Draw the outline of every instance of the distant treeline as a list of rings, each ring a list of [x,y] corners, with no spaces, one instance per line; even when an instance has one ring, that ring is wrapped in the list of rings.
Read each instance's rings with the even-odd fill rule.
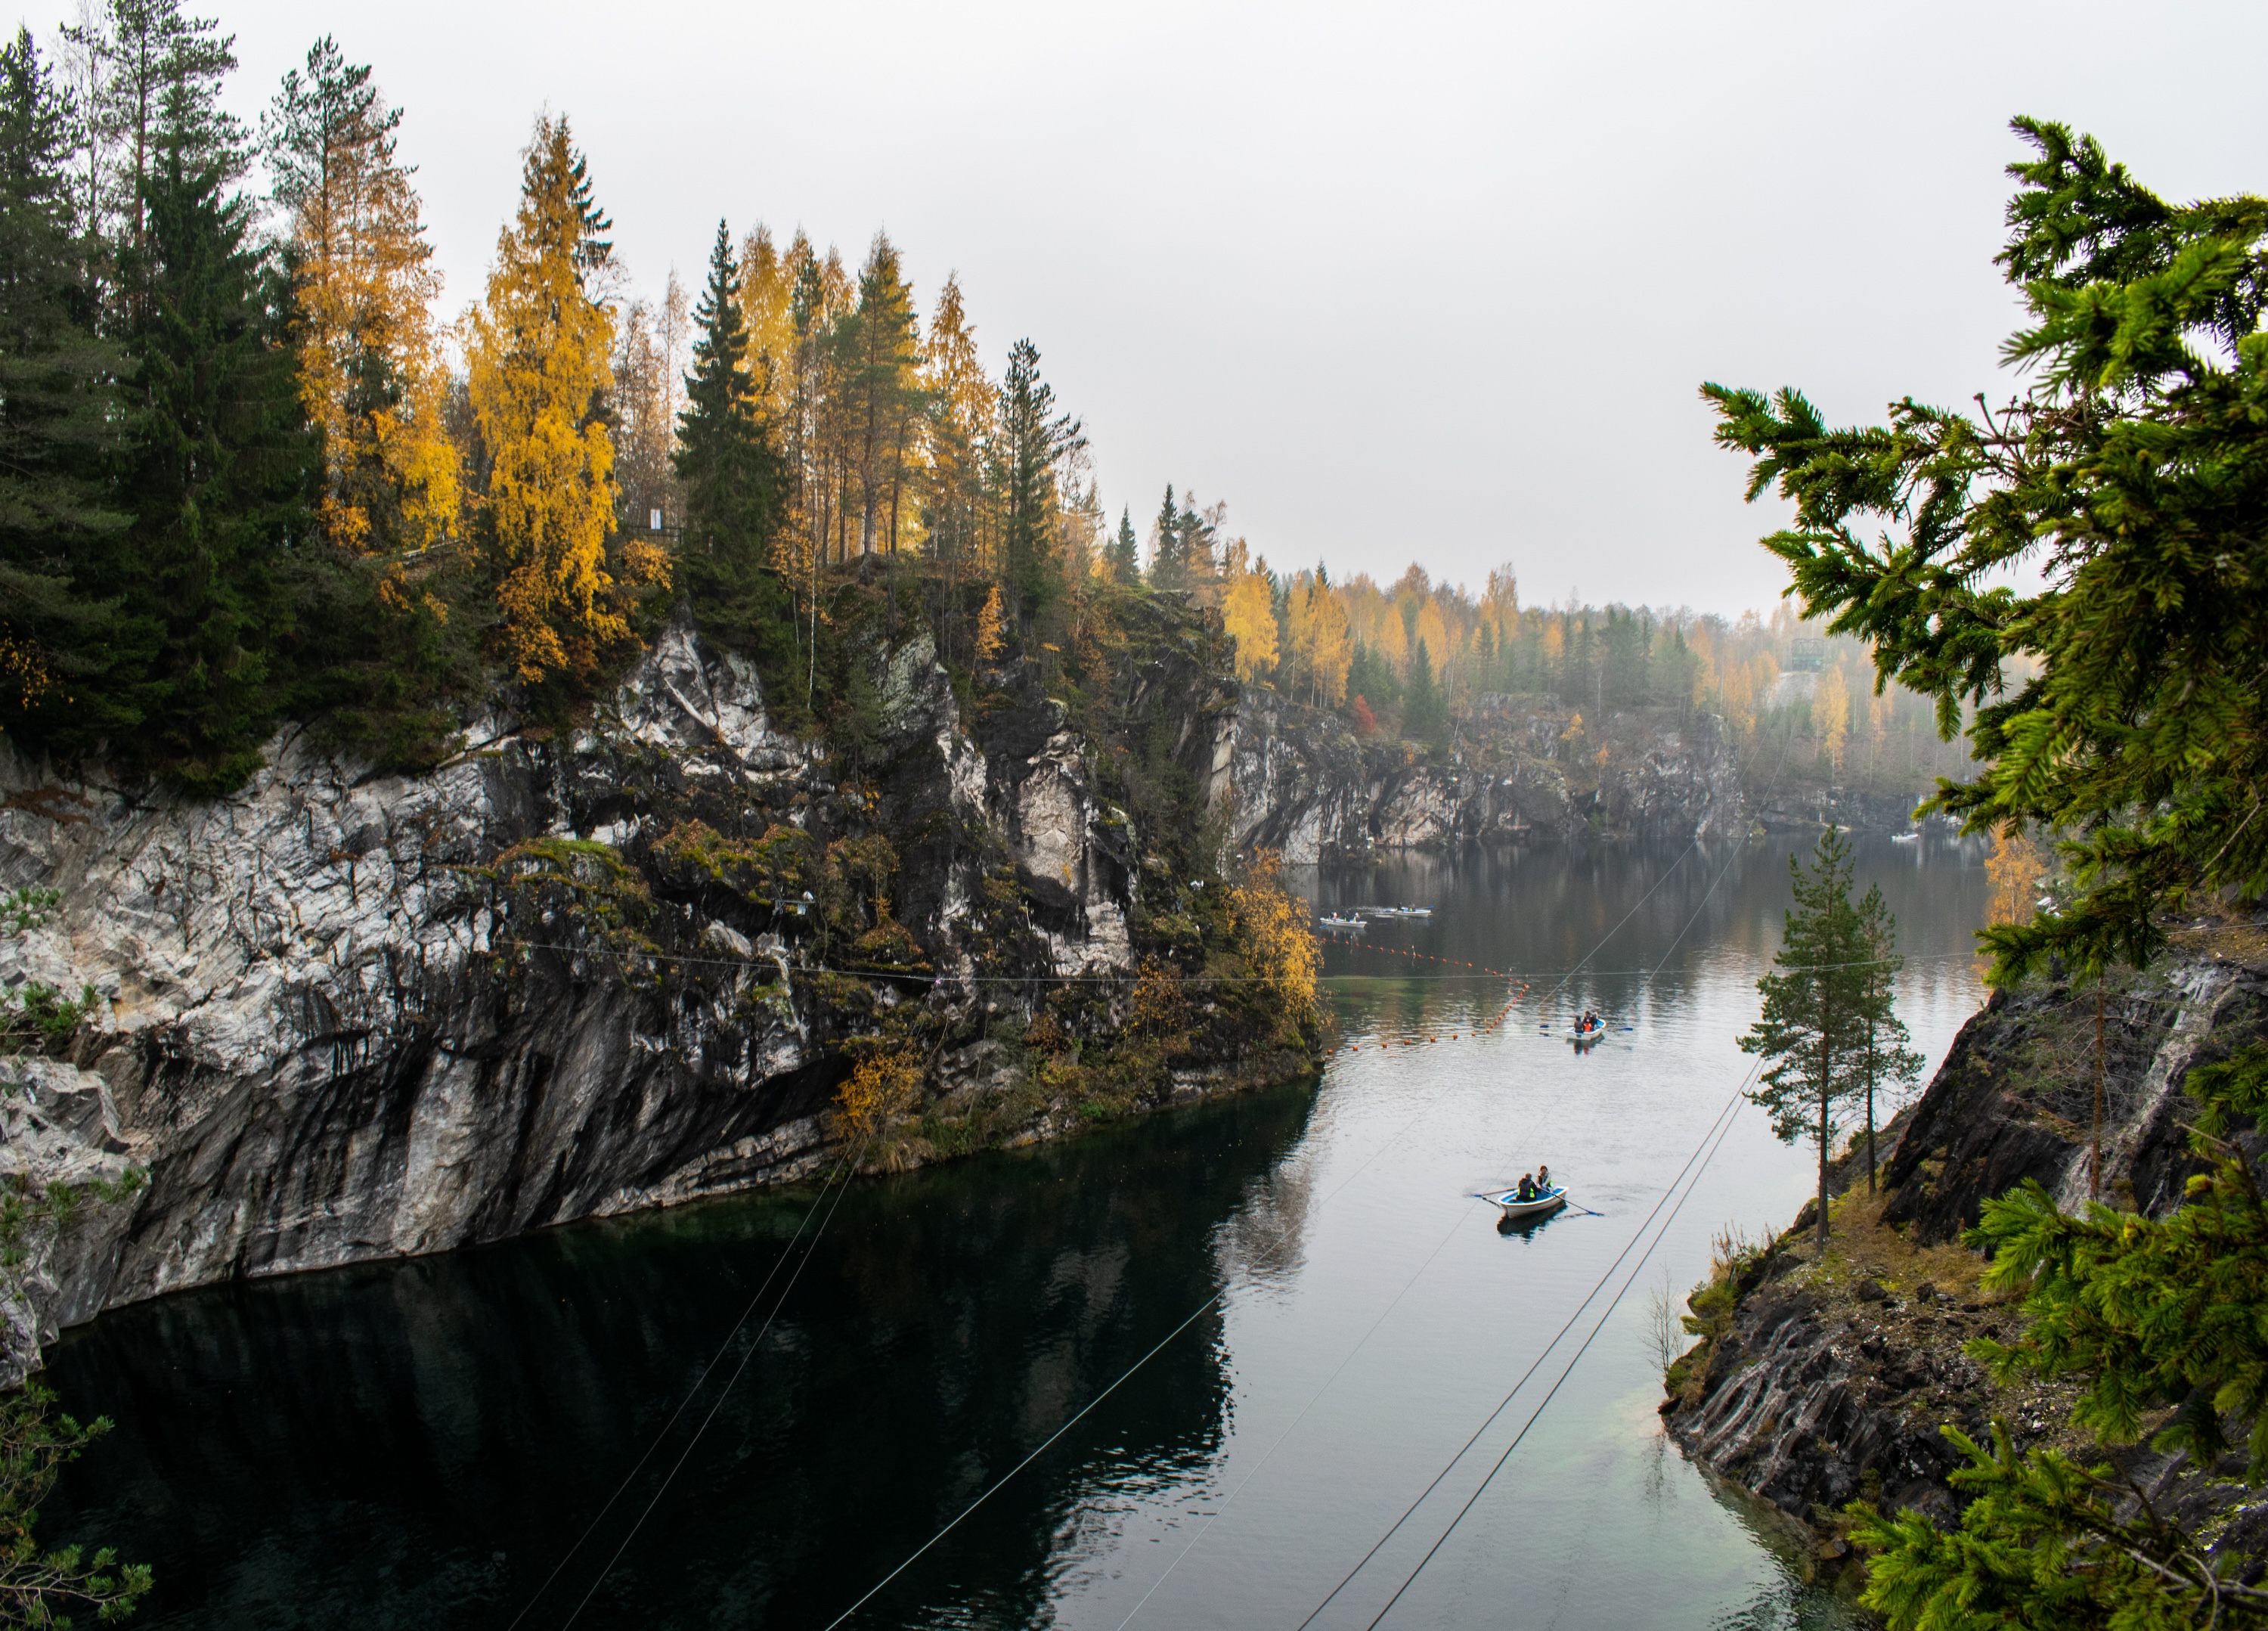
[[[284,79],[255,129],[219,110],[233,41],[171,0],[112,0],[40,46],[25,31],[0,52],[0,667],[9,677],[0,722],[24,748],[69,761],[98,754],[196,792],[239,784],[279,719],[317,720],[328,740],[404,767],[435,762],[467,705],[505,686],[531,713],[572,712],[622,668],[674,604],[759,659],[784,724],[821,731],[864,694],[846,644],[879,594],[885,638],[925,626],[966,688],[978,668],[1027,654],[1049,681],[1096,690],[1111,597],[1170,592],[1219,611],[1245,680],[1346,714],[1358,730],[1447,745],[1489,692],[1549,692],[1593,710],[1652,705],[1721,712],[1745,733],[1777,704],[1800,702],[1833,768],[1921,720],[1911,698],[1868,699],[1852,650],[1799,698],[1778,683],[1792,629],[1625,609],[1522,609],[1508,567],[1476,596],[1411,571],[1393,585],[1272,571],[1226,528],[1226,508],[1170,490],[1145,527],[1104,512],[1080,424],[1057,406],[1027,340],[990,377],[953,276],[923,321],[896,247],[879,233],[855,269],[798,232],[784,247],[761,225],[735,240],[722,222],[697,300],[671,280],[658,303],[629,299],[596,187],[563,116],[538,118],[481,299],[445,324],[418,196],[395,148],[402,113],[326,37]]]

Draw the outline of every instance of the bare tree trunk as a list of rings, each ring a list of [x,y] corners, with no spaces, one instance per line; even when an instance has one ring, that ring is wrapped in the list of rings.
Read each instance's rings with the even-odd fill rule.
[[[1830,1238],[1830,1104],[1831,1081],[1831,1002],[1822,1015],[1819,1087],[1819,1124],[1818,1130],[1819,1174],[1817,1237],[1819,1256],[1822,1261]]]
[[[2105,1063],[2105,996],[2102,980],[2098,978],[2095,1024],[2095,1071],[2090,1168],[2090,1199],[2100,1199],[2101,1134],[2104,1107]]]

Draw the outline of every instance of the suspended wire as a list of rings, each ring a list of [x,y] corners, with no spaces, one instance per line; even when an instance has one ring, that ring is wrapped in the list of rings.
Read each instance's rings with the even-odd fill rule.
[[[582,1532],[571,1545],[508,1626],[506,1631],[514,1631],[556,1581],[619,1500],[663,1443],[706,1382],[760,1303],[781,1269],[793,1254],[797,1244],[801,1239],[803,1233],[827,1201],[828,1194],[851,1168],[855,1157],[839,1162],[809,1209],[799,1222],[797,1230],[774,1262],[741,1314],[729,1330],[716,1353],[704,1366],[690,1388],[643,1453],[620,1482]],[[768,1316],[756,1339],[759,1344],[777,1313],[793,1283],[792,1279],[789,1286],[783,1290],[779,1304],[775,1304],[771,1316]],[[815,1250],[819,1236],[814,1235],[810,1250]],[[841,1196],[838,1192],[836,1202],[839,1207]],[[808,1250],[803,1261],[808,1262]],[[575,1613],[582,1612],[579,1604]],[[823,1232],[826,1224],[822,1221],[821,1228]],[[571,1614],[567,1623],[573,1623]],[[831,1220],[832,1209],[827,1216]],[[799,1276],[800,1264],[796,1272]]]
[[[1071,1428],[1079,1421],[1138,1372],[1199,1317],[1225,1299],[1233,1288],[1225,1284],[1150,1350],[1146,1351],[1044,1442],[978,1496],[823,1629],[833,1631],[855,1615],[858,1610]],[[1316,1203],[1316,1210],[1322,1210],[1406,1137],[1417,1123],[1411,1118]]]
[[[1738,1116],[1741,1103],[1736,1093],[1732,1115],[1726,1118],[1711,1149],[1676,1206],[1663,1221],[1652,1243],[1636,1263],[1580,1346],[1572,1354],[1552,1386],[1531,1413],[1482,1481],[1388,1601],[1371,1620],[1365,1631],[1374,1631],[1471,1509],[1551,1401],[1629,1292],[1631,1286],[1697,1187],[1701,1177]]]
[[[715,1402],[688,1439],[682,1451],[575,1609],[563,1623],[562,1631],[568,1631],[588,1605],[691,1456],[755,1354],[762,1348],[766,1334],[814,1254],[827,1227],[850,1190],[847,1182],[836,1192],[835,1199],[762,1326],[743,1351],[739,1363],[719,1391]]]
[[[1065,1435],[1091,1412],[1138,1371],[1190,1325],[1204,1314],[1219,1305],[1226,1296],[1233,1288],[1224,1285],[1194,1310],[1155,1345],[1099,1392],[1044,1441],[990,1487],[979,1494],[918,1547],[834,1620],[829,1622],[823,1631],[834,1631],[850,1619],[871,1600],[956,1528],[969,1516]],[[993,976],[986,975],[942,976],[896,975],[872,970],[837,970],[805,965],[795,971],[806,973],[825,972],[837,972],[854,973],[867,977],[906,978],[925,978],[939,985],[946,985],[949,978],[954,983],[964,985],[980,983],[1005,984],[1043,984],[1053,985],[1085,983],[1123,984],[1125,977],[1122,975],[1102,976]],[[1563,974],[1558,987],[1555,987],[1553,994],[1587,964],[1631,919],[1662,886],[1683,862],[1699,847],[1700,835],[1697,832],[1688,847],[1655,881],[1624,915],[1601,939],[1589,953]],[[1403,1128],[1384,1145],[1329,1193],[1319,1206],[1327,1205],[1350,1184],[1404,1136],[1414,1124],[1405,1123]],[[657,957],[661,961],[686,963],[710,963],[720,966],[744,968],[749,966],[748,959],[718,959]],[[1187,984],[1225,984],[1247,982],[1229,980],[1209,981],[1200,977],[1178,977],[1174,983]],[[579,955],[584,948],[553,947],[534,947],[530,948],[551,949]],[[1580,1317],[1582,1308],[1587,1306],[1591,1299],[1587,1296],[1582,1303],[1578,1305],[1576,1315]],[[1683,1178],[1684,1169],[1681,1168],[1678,1177],[1672,1179],[1672,1187]],[[1666,1191],[1662,1199],[1656,1202],[1654,1212],[1658,1212],[1669,1192]],[[1338,1369],[1344,1369],[1345,1363],[1351,1362],[1355,1354],[1351,1351]],[[1630,1248],[1625,1246],[1624,1254],[1618,1254],[1615,1261],[1618,1264]],[[1388,1305],[1388,1313],[1401,1300],[1398,1294],[1395,1303]],[[1238,1487],[1240,1492],[1251,1475],[1248,1474],[1247,1480],[1240,1481]],[[1476,971],[1475,978],[1488,977],[1484,971]],[[1379,1322],[1373,1322],[1373,1331],[1386,1317],[1382,1313]],[[1307,1409],[1304,1406],[1300,1416],[1304,1417]],[[1438,1244],[1434,1251],[1436,1256],[1442,1246]],[[1422,1274],[1425,1265],[1421,1265],[1418,1273]],[[1784,744],[1782,760],[1784,765],[1786,750]],[[1506,978],[1499,970],[1496,978]],[[1369,1333],[1366,1332],[1363,1341],[1367,1342]],[[1189,1547],[1185,1546],[1182,1555],[1186,1555]],[[1327,1389],[1330,1383],[1327,1378],[1324,1385]],[[1272,1455],[1274,1448],[1272,1444],[1268,1454]],[[1649,1221],[1654,1214],[1650,1212],[1647,1218]],[[1292,1425],[1296,1426],[1300,1418],[1296,1417]],[[1414,1284],[1417,1276],[1413,1275],[1410,1284]],[[1500,1014],[1498,1017],[1499,1022],[1505,1015]],[[1690,1165],[1692,1157],[1689,1156],[1687,1165]],[[1608,1272],[1611,1273],[1614,1266],[1610,1265]],[[1362,1344],[1359,1343],[1355,1351],[1359,1351]],[[1282,1443],[1282,1435],[1278,1436],[1278,1443]],[[1550,1345],[1547,1345],[1545,1352],[1549,1353]],[[1792,741],[1793,728],[1791,724],[1790,737]],[[1339,1373],[1335,1370],[1332,1380]],[[1228,1499],[1234,1499],[1234,1491]],[[1448,1236],[1442,1238],[1444,1245]],[[1535,1367],[1530,1366],[1530,1375]],[[1137,1603],[1137,1613],[1141,1605]],[[1595,1288],[1591,1295],[1596,1295]],[[1320,1398],[1321,1389],[1315,1397]],[[1536,1363],[1541,1363],[1541,1354]],[[1194,1538],[1189,1544],[1194,1546]],[[1260,1469],[1256,1465],[1255,1473]],[[1554,1344],[1559,1339],[1555,1336]],[[1506,1403],[1510,1402],[1508,1394]],[[1223,1502],[1224,1509],[1228,1502]],[[1148,1600],[1146,1592],[1144,1600]],[[1573,1323],[1571,1316],[1570,1326]],[[1203,1538],[1201,1531],[1198,1539]],[[1291,1430],[1287,1427],[1286,1435]],[[1266,1458],[1263,1455],[1263,1465]],[[1175,1565],[1180,1561],[1177,1556]],[[1157,1588],[1153,1584],[1152,1591]],[[1508,1006],[1506,1014],[1510,1012]],[[1429,1257],[1427,1264],[1432,1259]],[[1311,1399],[1309,1406],[1314,1401]]]
[[[1396,1518],[1394,1523],[1299,1625],[1297,1631],[1305,1631],[1403,1525],[1506,1408],[1583,1314],[1646,1232],[1714,1137],[1728,1125],[1741,1102],[1740,1095],[1759,1066],[1752,1065],[1742,1083],[1714,1116],[1694,1148],[1624,1246],[1602,1272],[1596,1282],[1488,1416]]]
[[[1473,1213],[1461,1205],[1456,1220],[1325,1380],[1315,1389],[1292,1419],[1182,1549],[1120,1623],[1116,1631],[1123,1631],[1237,1498],[1241,1494],[1366,1345]]]

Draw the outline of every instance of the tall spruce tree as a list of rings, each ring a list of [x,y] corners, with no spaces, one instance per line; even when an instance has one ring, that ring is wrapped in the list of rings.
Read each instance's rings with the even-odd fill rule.
[[[1130,521],[1130,510],[1123,508],[1121,520],[1116,534],[1108,549],[1108,570],[1112,580],[1123,586],[1138,586],[1142,579],[1138,540]]]
[[[1070,414],[1056,414],[1053,389],[1039,375],[1039,352],[1027,338],[1012,346],[1000,398],[1000,455],[1004,475],[1005,563],[1008,579],[1019,594],[1019,613],[1028,624],[1060,588],[1061,571],[1054,535],[1057,466],[1073,448],[1086,446],[1080,423]]]
[[[1149,573],[1152,587],[1170,591],[1186,587],[1187,576],[1182,555],[1180,515],[1173,486],[1167,483],[1160,513],[1153,523],[1152,558]]]
[[[125,623],[145,644],[146,660],[123,695],[140,719],[131,755],[187,790],[211,794],[232,789],[252,773],[277,698],[269,654],[289,632],[274,572],[282,550],[308,537],[318,454],[301,408],[288,331],[288,289],[280,269],[251,246],[249,202],[224,193],[231,153],[209,141],[210,124],[194,85],[170,88],[145,198],[144,247],[122,257],[138,299],[127,336],[126,395],[136,414],[136,439],[125,460],[119,497],[133,518],[96,581],[120,599]]]
[[[1878,674],[1934,697],[1947,736],[1974,704],[1972,779],[1940,784],[1933,806],[2014,838],[2033,823],[2058,833],[2073,889],[2027,924],[1988,931],[1997,983],[2059,959],[2067,977],[2153,955],[2169,910],[2198,897],[2250,904],[2268,892],[2268,736],[2258,666],[2268,620],[2268,202],[2253,195],[2169,204],[2063,125],[2026,119],[2001,266],[2031,314],[2002,353],[2029,370],[2029,389],[1973,417],[1901,400],[1885,425],[1830,428],[1801,395],[1704,387],[1722,417],[1718,441],[1752,454],[1751,496],[1774,487],[1795,504],[1793,524],[1764,542],[1789,565],[1806,613],[1874,642]],[[2022,1297],[2026,1324],[2015,1339],[1972,1344],[2002,1382],[2022,1372],[2077,1383],[2072,1435],[2089,1444],[2151,1443],[2205,1469],[2245,1439],[2248,1483],[2268,1474],[2268,1221],[2257,1154],[2268,1121],[2268,1046],[2191,1070],[2192,1170],[2172,1212],[2156,1217],[2093,1205],[2070,1214],[2035,1180],[1984,1203],[1965,1244],[1989,1252],[1986,1289]],[[2239,1572],[2250,1546],[2220,1546],[2183,1523],[2179,1504],[2138,1497],[2131,1472],[2017,1444],[1998,1420],[1986,1443],[1943,1428],[1968,1463],[1950,1476],[1963,1502],[1957,1530],[1925,1513],[1854,1506],[1851,1536],[1871,1556],[1863,1601],[1894,1627],[2268,1626],[2268,1587]],[[2037,589],[2008,587],[2010,566],[2031,568]],[[2011,695],[2003,682],[2012,667],[2031,674]]]
[[[1410,657],[1403,722],[1403,737],[1427,743],[1438,743],[1446,734],[1447,727],[1447,703],[1435,679],[1428,644],[1422,638],[1417,641]]]
[[[1878,1095],[1889,1088],[1910,1084],[1917,1079],[1925,1059],[1911,1044],[1911,1033],[1896,1011],[1896,981],[1904,964],[1896,949],[1896,924],[1877,882],[1857,904],[1857,933],[1865,955],[1859,967],[1857,991],[1864,1035],[1859,1060],[1869,1193],[1878,1190],[1875,1140]]]
[[[686,384],[687,406],[680,416],[674,467],[686,506],[683,563],[683,586],[694,595],[734,594],[747,587],[762,564],[780,499],[782,473],[759,410],[758,383],[750,371],[737,265],[726,223],[720,220],[703,292],[695,314],[698,329]]]
[[[95,740],[130,727],[136,719],[101,683],[122,657],[116,605],[105,584],[86,582],[85,567],[128,523],[108,491],[109,466],[122,439],[123,424],[115,384],[124,360],[114,344],[96,336],[97,296],[85,245],[71,234],[69,166],[72,142],[67,108],[26,30],[0,50],[0,727],[40,747]]]
[[[1808,871],[1796,856],[1789,859],[1793,904],[1786,915],[1784,938],[1772,971],[1756,982],[1763,1001],[1761,1018],[1740,1041],[1741,1049],[1767,1061],[1750,1100],[1772,1114],[1774,1133],[1786,1143],[1808,1137],[1815,1145],[1818,1175],[1817,1232],[1822,1253],[1829,1239],[1829,1170],[1839,1106],[1863,1086],[1867,1038],[1866,963],[1871,947],[1859,912],[1851,901],[1852,850],[1831,827],[1821,834]]]

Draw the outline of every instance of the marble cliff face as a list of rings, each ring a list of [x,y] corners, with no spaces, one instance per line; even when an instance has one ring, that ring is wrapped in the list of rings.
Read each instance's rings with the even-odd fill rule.
[[[42,1337],[115,1304],[203,1283],[473,1244],[574,1219],[673,1202],[809,1174],[832,1154],[829,1104],[848,1067],[836,1044],[900,1002],[930,1003],[960,1024],[933,1079],[965,1097],[1015,1092],[1027,1071],[983,1034],[1001,1000],[976,974],[1011,964],[1032,992],[1069,977],[1133,974],[1143,891],[1165,889],[1133,818],[1095,790],[1095,752],[1034,674],[1010,669],[972,719],[924,638],[873,655],[879,727],[854,776],[836,752],[774,729],[754,669],[678,623],[659,639],[607,705],[570,734],[476,720],[456,757],[419,777],[372,772],[288,728],[239,793],[201,802],[0,757],[0,883],[62,892],[47,922],[0,945],[0,981],[94,989],[95,1013],[67,1058],[9,1060],[0,1105],[0,1172],[39,1184],[146,1175],[134,1193],[83,1205],[56,1238],[40,1237],[8,1319],[0,1379],[33,1362]],[[1356,743],[1332,718],[1239,691],[1211,643],[1181,633],[1150,648],[1123,702],[1241,848],[1275,846],[1293,864],[1388,849],[1595,832],[1734,831],[1741,816],[1737,772],[1712,720],[1626,722],[1578,759],[1545,714],[1493,717],[1449,756]],[[763,860],[784,837],[806,856],[887,852],[866,905],[804,894]],[[814,975],[809,930],[818,914],[856,909],[867,973]],[[1256,1078],[1248,1060],[1199,1055],[1174,1074],[1176,1095]],[[1076,1125],[1041,1108],[1026,1138]],[[897,956],[922,978],[872,974]]]

